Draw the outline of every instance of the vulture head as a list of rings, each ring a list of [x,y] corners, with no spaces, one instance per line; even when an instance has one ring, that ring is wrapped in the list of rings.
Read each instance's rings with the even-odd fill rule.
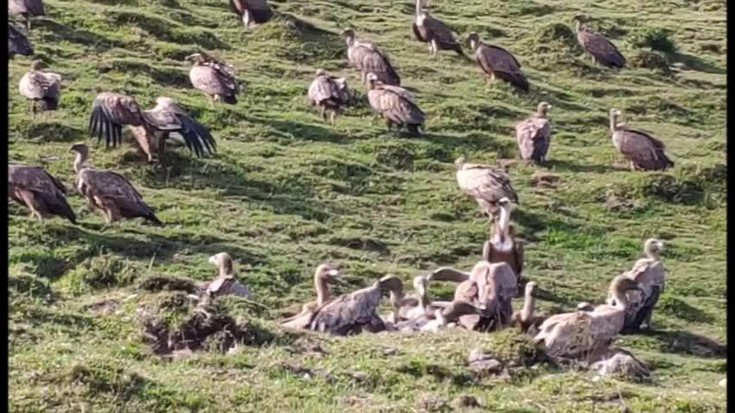
[[[552,109],[552,105],[546,102],[541,102],[537,108],[537,114],[543,117],[546,117],[551,109]]]
[[[46,67],[45,63],[41,60],[40,60],[37,59],[32,61],[30,66],[30,70],[35,71],[41,70]]]
[[[224,251],[220,253],[216,254],[209,257],[208,262],[216,267],[221,275],[234,275],[234,264],[232,259],[230,255]]]
[[[371,72],[367,74],[366,79],[370,88],[372,88],[377,84],[380,82],[378,76],[374,73]]]
[[[469,43],[472,50],[477,50],[480,44],[480,39],[479,35],[475,32],[473,32],[468,35],[467,42]]]
[[[577,305],[576,309],[579,311],[588,311],[586,312],[592,311],[594,310],[594,306],[591,303],[587,302],[581,302]]]
[[[397,277],[393,275],[387,275],[382,278],[376,283],[378,288],[383,292],[391,292],[399,296],[403,296],[403,284],[401,280]]]
[[[322,76],[327,76],[327,72],[323,69],[322,68],[318,68],[316,71],[316,75],[317,77]]]
[[[611,108],[609,114],[610,112],[610,120],[611,126],[617,126],[618,122],[619,119],[622,114],[622,113],[619,109]]]
[[[87,145],[82,143],[78,143],[71,146],[70,151],[78,154],[85,158],[89,155],[89,149]]]
[[[533,281],[529,281],[525,286],[525,295],[535,297],[536,295],[537,287],[537,283]]]
[[[651,239],[646,240],[644,244],[644,252],[650,257],[654,258],[658,258],[663,250],[664,246],[663,242],[659,240],[654,238],[649,238]]]
[[[325,263],[317,266],[315,277],[329,282],[338,281],[341,274],[339,270],[331,264]]]
[[[350,46],[354,43],[355,34],[354,30],[350,29],[346,29],[341,32],[341,35],[345,40],[348,46]]]
[[[457,158],[454,163],[456,167],[457,170],[462,170],[466,161],[466,159],[464,156],[460,156],[462,157]]]
[[[184,60],[189,62],[193,64],[198,64],[205,63],[207,60],[203,54],[201,53],[196,53],[186,56]]]

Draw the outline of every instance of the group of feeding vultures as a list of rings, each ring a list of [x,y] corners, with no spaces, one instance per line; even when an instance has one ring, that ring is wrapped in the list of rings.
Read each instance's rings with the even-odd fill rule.
[[[330,285],[340,280],[340,269],[327,263],[318,267],[314,276],[316,300],[303,305],[301,312],[283,321],[285,326],[344,335],[361,332],[434,330],[452,326],[481,331],[493,331],[515,324],[533,336],[536,342],[543,343],[547,354],[558,359],[598,359],[609,352],[609,345],[620,332],[651,327],[651,315],[664,286],[665,271],[660,261],[662,242],[651,238],[644,243],[645,258],[638,260],[630,271],[611,280],[607,303],[595,306],[582,302],[574,312],[543,316],[534,311],[536,283],[523,277],[524,251],[510,224],[512,205],[519,200],[506,171],[492,166],[469,163],[462,157],[456,161],[456,179],[462,192],[473,197],[490,220],[491,237],[483,246],[482,259],[468,272],[445,267],[414,279],[414,294],[404,294],[403,283],[395,276],[386,276],[367,288],[337,297],[330,296]],[[88,130],[108,147],[122,144],[122,127],[127,126],[149,162],[157,162],[170,135],[177,134],[197,157],[216,151],[216,143],[209,130],[169,97],[158,97],[154,108],[143,110],[134,97],[115,93],[99,93],[93,103]],[[419,136],[426,117],[412,94],[400,86],[400,77],[383,50],[373,43],[357,38],[353,30],[343,30],[349,64],[360,72],[362,81],[367,84],[369,104],[388,124]],[[89,148],[81,143],[72,146],[77,188],[90,208],[103,211],[107,224],[126,218],[141,217],[158,225],[163,225],[132,184],[121,174],[88,166]],[[58,214],[76,224],[75,213],[66,201],[64,184],[40,167],[13,164],[9,166],[9,197],[29,208],[41,220]],[[615,148],[629,160],[632,170],[663,170],[675,164],[665,155],[663,143],[650,135],[619,123],[620,110],[610,109],[610,129]],[[212,107],[216,101],[236,105],[239,88],[233,67],[205,53],[195,53],[185,58],[191,63],[190,83],[207,96]],[[499,79],[525,92],[531,87],[517,58],[504,48],[483,42],[474,32],[467,39],[478,65],[489,79]],[[544,163],[549,148],[551,131],[548,115],[552,105],[541,101],[535,114],[515,126],[520,157],[527,162]],[[21,94],[32,102],[32,112],[56,110],[60,99],[61,75],[42,70],[42,61],[34,60],[19,84]],[[320,109],[322,118],[333,123],[336,115],[355,100],[344,78],[335,78],[320,69],[308,89],[309,102]],[[433,57],[441,50],[450,50],[466,58],[459,41],[447,25],[429,13],[423,0],[417,0],[412,30],[418,40],[428,44]],[[626,61],[612,42],[583,24],[583,16],[574,17],[578,42],[598,63],[612,69],[624,68]],[[211,257],[209,261],[219,269],[220,277],[201,286],[204,297],[211,298],[227,293],[250,297],[249,289],[235,279],[232,259],[226,252]],[[270,20],[274,13],[265,0],[230,0],[231,6],[247,27]],[[9,0],[9,11],[23,18],[29,31],[32,16],[44,15],[42,0]],[[9,55],[33,55],[33,49],[21,28],[9,22]],[[453,301],[431,301],[426,293],[429,282],[457,282]],[[376,313],[383,294],[388,293],[393,311],[383,318]],[[525,300],[521,311],[513,313],[512,300],[522,293]]]

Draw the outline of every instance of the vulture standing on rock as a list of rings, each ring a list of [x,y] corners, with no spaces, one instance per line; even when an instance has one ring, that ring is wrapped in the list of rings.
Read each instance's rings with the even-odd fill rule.
[[[462,57],[467,58],[460,45],[454,36],[450,28],[440,20],[430,15],[427,10],[427,0],[416,0],[416,10],[414,20],[412,24],[412,29],[415,36],[420,42],[428,43],[431,54],[435,56],[439,50],[452,50]]]
[[[52,111],[57,109],[60,97],[61,79],[61,75],[55,73],[42,71],[43,63],[39,60],[34,60],[31,64],[30,71],[23,75],[19,83],[19,88],[21,95],[32,101],[31,111],[34,116],[39,111]]]
[[[524,246],[514,238],[510,231],[511,202],[507,197],[503,197],[496,203],[499,210],[499,215],[495,221],[495,232],[490,240],[486,241],[483,246],[483,259],[491,263],[504,262],[508,264],[513,270],[516,276],[517,282],[521,279],[524,263]]]
[[[34,54],[34,50],[29,40],[24,32],[12,23],[8,21],[8,58],[13,59],[17,55],[31,56]]]
[[[268,22],[272,18],[273,14],[267,0],[229,0],[229,4],[232,11],[240,17],[246,29],[250,28],[255,24],[260,24]]]
[[[632,129],[623,124],[618,122],[619,118],[622,113],[616,109],[610,109],[610,127],[613,143],[616,149],[629,160],[630,164],[631,170],[665,170],[675,166],[674,162],[669,159],[665,152],[665,146],[663,142],[644,132]]]
[[[71,147],[71,151],[76,153],[74,164],[74,169],[77,175],[77,187],[82,196],[86,199],[88,205],[92,210],[97,209],[103,211],[108,225],[123,218],[128,219],[140,217],[162,227],[163,224],[155,215],[153,210],[143,200],[140,194],[127,179],[121,175],[111,171],[100,170],[84,165],[89,155],[89,148],[83,144],[76,144]]]
[[[355,36],[353,29],[346,29],[342,33],[348,47],[347,52],[348,61],[349,65],[361,72],[361,83],[367,82],[368,73],[374,73],[383,84],[389,85],[400,86],[400,78],[395,70],[386,54],[378,48],[375,44],[358,40]]]
[[[195,53],[186,57],[185,60],[191,62],[193,66],[190,71],[190,80],[193,86],[204,93],[208,98],[211,106],[213,107],[215,101],[221,101],[228,104],[237,104],[237,99],[236,95],[240,92],[240,87],[235,76],[236,74],[232,66],[205,53]]]
[[[308,97],[312,106],[318,106],[323,120],[327,121],[327,112],[329,112],[330,122],[334,125],[335,118],[342,108],[350,104],[352,97],[351,92],[347,85],[345,78],[337,78],[329,75],[322,69],[318,69],[316,73],[316,77],[308,89]]]
[[[587,27],[582,25],[585,16],[578,15],[573,18],[576,23],[577,40],[581,47],[594,58],[594,60],[600,64],[609,68],[623,68],[627,61],[614,44],[601,34],[594,31]]]
[[[509,83],[520,90],[528,91],[530,87],[529,83],[522,70],[521,65],[515,57],[507,50],[498,46],[486,44],[482,41],[477,33],[471,33],[468,38],[471,47],[475,54],[475,58],[478,63],[485,74],[493,80],[497,78]]]
[[[235,277],[235,272],[233,260],[229,254],[225,252],[221,252],[210,257],[208,262],[213,265],[218,269],[218,278],[211,282],[203,284],[200,288],[211,298],[227,295],[232,295],[252,299],[252,295],[247,287],[239,282]]]
[[[38,16],[44,16],[45,12],[44,5],[42,0],[8,0],[8,11],[9,15],[20,15],[26,23],[27,30],[30,30],[31,22],[31,17]]]
[[[491,222],[493,221],[498,208],[497,203],[501,198],[505,197],[517,204],[519,203],[518,197],[514,189],[511,184],[510,178],[507,173],[493,166],[467,163],[464,157],[460,157],[455,162],[456,170],[456,178],[461,191],[467,195],[473,196],[480,207],[487,215]]]
[[[66,189],[60,181],[42,168],[16,164],[8,166],[8,197],[16,202],[29,208],[34,216],[42,221],[53,216],[64,217],[76,225],[76,217],[66,198]]]
[[[532,161],[538,164],[545,162],[547,153],[549,149],[551,137],[551,125],[548,117],[548,113],[552,106],[546,102],[541,102],[538,106],[537,111],[533,116],[516,124],[516,135],[519,151],[522,159],[526,161]]]
[[[368,79],[370,88],[367,94],[369,102],[372,108],[382,116],[385,120],[389,130],[395,125],[399,128],[405,127],[411,136],[420,136],[423,125],[425,121],[425,114],[418,106],[410,93],[401,87],[384,84],[379,80],[378,76],[373,73],[368,73]]]
[[[157,105],[149,110],[142,110],[134,97],[113,93],[104,92],[98,95],[94,101],[89,123],[89,131],[101,141],[104,137],[107,147],[116,147],[122,143],[122,126],[130,126],[138,146],[146,155],[149,162],[155,162],[165,150],[165,143],[170,133],[177,133],[183,138],[186,145],[192,152],[201,157],[208,153],[214,153],[216,149],[216,144],[208,129],[189,116],[172,98],[160,97],[156,99]]]

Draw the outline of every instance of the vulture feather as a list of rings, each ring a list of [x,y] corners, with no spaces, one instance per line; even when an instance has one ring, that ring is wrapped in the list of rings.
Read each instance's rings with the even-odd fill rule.
[[[267,0],[229,0],[229,4],[232,11],[240,17],[246,29],[249,28],[255,24],[260,24],[268,22],[273,17],[273,12],[270,7]]]
[[[237,104],[237,95],[240,91],[240,87],[237,81],[235,72],[232,66],[205,53],[195,53],[184,58],[193,64],[189,74],[192,85],[197,89],[203,92],[208,98],[212,106],[215,101],[221,101],[228,104]]]
[[[475,164],[467,163],[464,157],[460,157],[455,162],[456,170],[456,178],[461,191],[467,195],[473,196],[480,207],[488,216],[492,220],[497,210],[497,203],[501,198],[506,197],[513,202],[519,204],[518,196],[511,183],[509,175],[502,170],[488,165]]]
[[[665,146],[663,142],[644,132],[630,128],[618,122],[621,112],[616,109],[610,109],[610,127],[613,144],[618,151],[629,160],[630,164],[631,170],[665,170],[675,166],[674,162],[669,159],[665,152]]]
[[[43,111],[52,111],[57,109],[60,97],[61,81],[61,75],[55,73],[42,71],[42,62],[38,60],[34,60],[31,65],[30,71],[23,75],[19,83],[19,90],[22,96],[32,101],[32,112],[35,114],[38,110]]]
[[[523,91],[529,91],[530,86],[526,77],[521,68],[521,65],[512,53],[501,47],[487,44],[482,41],[477,33],[471,33],[468,38],[472,49],[474,50],[476,60],[484,73],[493,79],[498,78],[506,82]]]
[[[308,92],[308,97],[312,106],[316,106],[320,108],[320,113],[325,122],[327,119],[327,111],[330,115],[330,120],[333,125],[336,116],[342,108],[348,106],[352,100],[352,94],[346,82],[346,78],[337,78],[329,75],[322,69],[318,69],[315,78],[309,87]]]
[[[361,79],[364,84],[367,81],[368,73],[374,73],[383,84],[389,85],[400,86],[400,78],[396,71],[393,67],[387,55],[374,44],[356,39],[354,31],[350,29],[346,29],[342,33],[348,47],[347,52],[348,61],[349,65],[361,72]]]
[[[8,11],[9,15],[19,15],[26,21],[26,26],[30,31],[31,21],[30,17],[41,16],[45,16],[45,10],[43,0],[8,0]]]
[[[338,282],[341,273],[332,265],[325,263],[318,266],[314,274],[314,285],[317,297],[315,301],[304,303],[300,312],[281,321],[281,324],[285,327],[299,329],[308,329],[312,319],[318,310],[326,304],[331,301],[329,283]]]
[[[425,114],[417,105],[412,95],[404,89],[398,86],[389,85],[382,83],[374,73],[368,73],[368,79],[370,88],[367,94],[370,105],[378,114],[384,118],[389,129],[394,125],[400,128],[405,127],[412,136],[419,136],[425,120]]]
[[[425,0],[416,0],[416,10],[412,26],[413,33],[418,41],[429,44],[431,55],[435,55],[440,50],[452,50],[462,57],[467,58],[460,45],[451,30],[445,23],[429,14],[426,7]]]
[[[594,58],[594,60],[600,64],[609,68],[623,68],[626,63],[625,57],[619,52],[618,48],[603,35],[594,31],[591,29],[582,25],[584,19],[583,16],[575,16],[577,39],[581,47]]]
[[[537,111],[533,116],[520,122],[516,126],[516,135],[519,151],[522,159],[528,161],[532,161],[536,163],[541,163],[546,161],[546,156],[549,149],[551,137],[551,125],[548,117],[548,113],[552,106],[546,102],[541,102],[538,106]]]
[[[29,208],[35,216],[41,220],[55,216],[64,217],[76,225],[76,217],[66,198],[66,188],[58,179],[42,168],[16,164],[8,166],[8,197],[14,201]]]
[[[8,55],[9,59],[13,59],[15,55],[33,56],[34,50],[26,34],[12,23],[8,21]]]

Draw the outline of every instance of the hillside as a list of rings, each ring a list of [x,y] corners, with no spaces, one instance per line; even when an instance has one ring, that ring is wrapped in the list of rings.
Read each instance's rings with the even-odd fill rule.
[[[622,400],[633,412],[725,412],[725,390],[717,384],[726,375],[726,3],[721,0],[633,1],[432,0],[430,9],[464,37],[472,31],[516,54],[533,87],[523,96],[502,83],[487,84],[477,66],[446,52],[430,59],[426,45],[411,39],[412,3],[392,0],[274,1],[277,18],[246,33],[224,0],[46,0],[47,16],[33,22],[31,36],[37,55],[64,78],[60,110],[32,119],[17,86],[31,59],[20,56],[9,63],[9,159],[39,166],[43,162],[70,187],[74,178],[70,145],[84,141],[92,146],[92,163],[128,176],[167,226],[161,229],[134,220],[106,228],[101,216],[88,211],[79,195],[69,197],[81,224],[55,219],[41,224],[16,204],[9,206],[9,284],[10,410],[15,412],[198,411],[306,411],[311,412],[450,411],[458,395],[476,396],[488,412],[621,412]],[[323,261],[339,262],[348,276],[339,293],[359,288],[390,272],[406,282],[443,264],[467,270],[478,260],[488,227],[475,202],[458,192],[453,162],[461,154],[480,164],[518,157],[513,124],[532,113],[542,99],[552,104],[553,137],[548,168],[512,164],[509,171],[522,202],[512,213],[526,248],[526,275],[539,283],[541,309],[571,309],[580,301],[602,302],[610,279],[631,267],[649,236],[664,239],[668,284],[654,316],[655,332],[621,337],[618,343],[652,366],[653,382],[642,385],[607,379],[592,383],[587,373],[561,371],[546,365],[515,369],[509,377],[476,378],[466,369],[468,351],[479,346],[513,361],[530,352],[513,332],[486,335],[455,331],[407,336],[384,334],[339,338],[284,333],[275,322],[286,308],[312,299],[312,271]],[[173,326],[190,312],[184,293],[144,291],[138,287],[149,277],[172,276],[206,281],[215,275],[207,257],[223,250],[235,257],[240,276],[257,295],[256,303],[230,298],[218,304],[223,311],[249,321],[259,346],[239,346],[233,355],[209,350],[172,363],[159,359],[142,339],[138,319],[142,308],[163,310]],[[350,85],[365,94],[357,73],[345,67],[345,45],[339,34],[346,26],[384,47],[427,115],[426,136],[411,139],[388,132],[364,103],[350,110],[331,128],[306,103],[306,90],[318,67],[347,77]],[[131,142],[108,151],[85,132],[92,101],[100,90],[133,94],[144,107],[153,107],[156,96],[171,96],[211,130],[218,142],[218,155],[199,160],[180,147],[169,150],[161,165],[146,165]],[[627,122],[662,139],[677,167],[664,173],[630,172],[611,144],[607,115],[612,106],[624,111]],[[210,107],[205,97],[190,86],[185,55],[206,49],[236,66],[245,86],[238,105]],[[618,74],[594,64],[574,42],[572,17],[582,12],[595,18],[592,24],[610,36],[632,65]],[[531,177],[537,170],[560,177],[554,188],[534,187]],[[451,289],[431,286],[431,295],[447,300]]]

